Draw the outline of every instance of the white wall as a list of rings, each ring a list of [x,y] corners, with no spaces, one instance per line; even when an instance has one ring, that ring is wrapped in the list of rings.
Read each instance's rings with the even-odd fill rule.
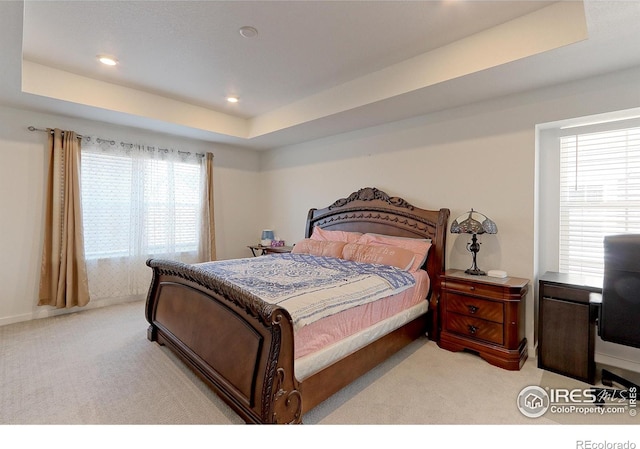
[[[305,212],[311,207],[325,207],[338,198],[366,186],[378,187],[393,196],[400,196],[417,206],[432,209],[447,207],[451,209],[452,219],[472,207],[493,219],[498,224],[498,234],[481,236],[482,246],[477,258],[480,269],[503,269],[513,276],[528,278],[531,282],[526,307],[526,330],[530,353],[534,354],[535,316],[538,268],[536,259],[539,246],[546,243],[536,241],[536,135],[536,125],[540,123],[640,106],[639,69],[596,78],[501,98],[451,110],[270,151],[260,156],[270,207],[269,224],[283,238],[292,243],[303,237]],[[447,244],[447,268],[469,268],[472,257],[466,250],[467,237],[449,234]],[[539,209],[554,206],[541,203]]]
[[[260,229],[271,228],[290,244],[302,238],[307,210],[312,207],[324,207],[337,198],[366,186],[374,186],[423,208],[449,207],[454,218],[472,207],[486,214],[498,224],[498,235],[482,235],[478,263],[481,269],[504,268],[510,275],[531,279],[530,290],[526,300],[526,330],[530,353],[534,354],[537,277],[541,270],[538,253],[550,244],[540,234],[538,213],[552,206],[539,198],[536,190],[540,180],[537,162],[536,125],[564,119],[640,107],[640,69],[632,69],[598,77],[479,103],[451,110],[260,153],[169,137],[162,137],[202,151],[203,146],[216,153],[216,234],[220,258],[249,256],[245,244],[258,241]],[[147,136],[155,140],[161,136],[86,121],[0,108],[0,225],[0,324],[37,315],[37,279],[41,242],[42,194],[44,187],[43,135],[26,131],[28,125],[74,129],[81,133],[127,138]],[[449,234],[446,255],[448,268],[468,268],[472,258],[465,248],[468,238]]]
[[[51,307],[38,307],[38,287],[43,227],[44,196],[46,171],[45,151],[47,138],[45,133],[27,131],[29,125],[43,129],[48,127],[74,130],[79,133],[128,142],[138,142],[153,145],[164,145],[193,151],[214,153],[214,175],[217,254],[220,259],[250,256],[246,245],[255,241],[262,224],[258,221],[261,189],[258,153],[249,150],[104,124],[90,121],[36,113],[0,106],[0,325],[50,315],[57,312]],[[88,307],[100,305],[93,302]]]

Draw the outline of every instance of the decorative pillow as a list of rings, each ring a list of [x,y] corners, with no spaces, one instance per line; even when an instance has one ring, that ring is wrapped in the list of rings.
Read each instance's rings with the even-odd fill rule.
[[[343,248],[346,244],[345,242],[331,241],[323,241],[308,239],[304,239],[296,244],[293,248],[291,252],[295,254],[308,254],[318,256],[332,257],[341,258]]]
[[[313,230],[312,234],[310,238],[313,240],[324,241],[336,241],[348,243],[356,243],[363,234],[358,232],[338,231],[326,230],[316,226]]]
[[[351,261],[375,264],[380,264],[394,266],[403,270],[408,270],[412,267],[415,257],[412,251],[398,247],[369,245],[354,243],[349,243],[344,246],[342,253],[342,258]]]
[[[427,258],[429,250],[432,244],[430,239],[419,239],[387,236],[379,234],[368,233],[361,236],[357,243],[362,244],[389,247],[399,247],[411,251],[415,257],[409,271],[415,271],[421,268],[424,264]]]

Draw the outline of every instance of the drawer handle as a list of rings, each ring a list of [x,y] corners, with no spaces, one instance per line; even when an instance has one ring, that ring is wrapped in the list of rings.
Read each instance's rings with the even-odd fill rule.
[[[470,286],[469,289],[470,291],[474,291],[475,289],[475,287],[474,286]]]
[[[469,313],[474,314],[479,310],[479,307],[478,307],[474,305],[467,305]]]
[[[476,333],[479,329],[479,328],[473,325],[468,325],[468,329],[470,334],[476,334]]]

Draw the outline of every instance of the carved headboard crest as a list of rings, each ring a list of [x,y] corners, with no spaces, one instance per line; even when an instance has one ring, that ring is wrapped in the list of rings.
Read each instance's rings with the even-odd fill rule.
[[[403,199],[398,197],[392,197],[377,188],[368,187],[360,189],[356,192],[352,193],[349,197],[340,199],[336,201],[327,208],[330,210],[337,207],[342,207],[353,201],[366,201],[379,200],[387,202],[389,204],[399,207],[407,208],[409,210],[414,210],[414,206]]]

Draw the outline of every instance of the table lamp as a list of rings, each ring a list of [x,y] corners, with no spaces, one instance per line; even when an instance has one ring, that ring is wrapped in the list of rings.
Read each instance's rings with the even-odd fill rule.
[[[471,267],[464,272],[471,275],[486,275],[486,273],[478,268],[476,261],[476,257],[480,247],[480,243],[478,243],[476,235],[485,233],[492,234],[497,234],[497,225],[485,215],[472,209],[454,220],[451,226],[450,233],[460,233],[472,234],[472,241],[467,244],[467,250],[472,252],[473,262]]]
[[[272,230],[264,230],[262,231],[261,240],[261,246],[271,246],[271,244],[274,239],[274,231]]]

